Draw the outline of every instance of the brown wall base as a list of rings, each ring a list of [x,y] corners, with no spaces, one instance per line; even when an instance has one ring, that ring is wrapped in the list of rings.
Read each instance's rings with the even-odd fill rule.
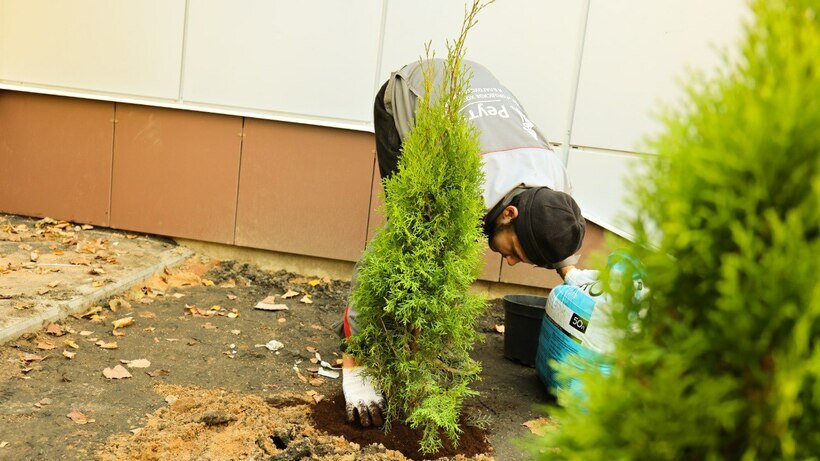
[[[381,183],[376,166],[374,138],[371,133],[137,105],[0,90],[0,212],[57,219],[214,244],[231,254],[244,254],[252,248],[264,250],[273,267],[346,279],[383,219],[379,209]],[[493,285],[550,288],[562,282],[556,273],[521,264],[512,267],[502,263],[499,255],[488,251],[481,280]],[[590,222],[581,251],[583,268],[590,252],[604,247],[604,230]]]

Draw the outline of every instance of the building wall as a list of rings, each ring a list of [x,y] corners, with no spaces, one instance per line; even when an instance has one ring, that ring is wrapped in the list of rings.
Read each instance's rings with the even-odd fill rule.
[[[372,133],[182,110],[0,90],[0,212],[67,220],[126,230],[351,262],[358,260],[369,238],[384,221],[379,212],[380,179],[376,165]],[[554,272],[521,265],[503,266],[499,255],[488,251],[482,280],[548,288],[560,282]],[[603,230],[591,223],[583,249],[584,256],[603,245]]]
[[[430,41],[437,56],[446,55],[445,40],[458,34],[466,0],[316,0],[304,3],[291,0],[240,0],[228,3],[203,0],[74,0],[68,3],[45,0],[0,0],[0,88],[298,123],[372,133],[372,96],[392,71],[424,54],[424,43]],[[587,216],[611,230],[627,235],[621,216],[628,215],[625,181],[632,176],[631,169],[651,154],[643,141],[659,127],[654,116],[681,96],[679,81],[689,70],[714,72],[723,50],[738,40],[747,11],[745,0],[506,0],[493,3],[481,15],[467,42],[467,57],[485,65],[520,99],[529,116],[567,160],[577,199]],[[224,238],[225,228],[211,229]],[[241,230],[241,238],[258,238]]]
[[[439,57],[460,28],[465,0],[357,0],[339,1],[246,0],[222,2],[203,0],[75,0],[67,3],[44,0],[0,0],[0,211],[73,220],[131,230],[343,261],[356,261],[380,220],[377,200],[379,183],[373,150],[371,107],[374,93],[393,70],[422,56],[427,40]],[[658,129],[655,115],[676,104],[682,94],[680,82],[691,70],[714,74],[723,51],[739,39],[749,9],[743,0],[503,0],[484,9],[467,42],[467,57],[486,65],[520,99],[528,114],[566,159],[576,198],[589,221],[628,237],[628,183],[652,153],[644,140]],[[488,254],[483,279],[545,287],[558,282],[553,273],[503,265],[498,255]],[[592,225],[585,247],[601,246],[603,230]]]

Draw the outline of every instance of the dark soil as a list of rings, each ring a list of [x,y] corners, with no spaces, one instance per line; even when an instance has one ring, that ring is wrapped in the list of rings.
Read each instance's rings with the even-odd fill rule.
[[[113,459],[136,459],[119,455],[143,442],[161,444],[177,436],[166,432],[178,430],[180,439],[197,436],[189,454],[171,451],[153,459],[227,459],[211,453],[220,435],[254,433],[265,434],[267,453],[298,459],[307,449],[315,459],[331,459],[331,454],[321,454],[340,439],[331,434],[342,434],[362,444],[357,459],[396,459],[362,438],[365,434],[384,437],[379,430],[362,431],[346,425],[339,397],[342,379],[326,379],[314,385],[302,381],[294,370],[295,365],[308,380],[315,378],[307,346],[320,351],[323,360],[332,361],[340,357],[338,338],[330,327],[343,314],[350,283],[280,272],[270,273],[249,265],[226,261],[213,268],[214,262],[198,257],[186,270],[200,274],[215,285],[196,285],[151,293],[150,289],[134,287],[121,294],[132,306],[112,313],[105,302],[99,320],[70,318],[60,323],[67,334],[56,338],[41,331],[0,346],[0,444],[0,459],[29,460],[52,459],[81,460],[96,459],[101,450],[108,450]],[[478,326],[484,341],[476,345],[473,357],[483,363],[482,379],[473,386],[481,395],[466,402],[465,414],[478,415],[488,424],[492,456],[504,461],[526,459],[513,442],[530,433],[521,423],[544,415],[538,408],[550,399],[532,370],[503,359],[503,336],[493,331],[494,324],[503,324],[503,307],[495,300]],[[265,412],[263,406],[274,410],[288,400],[286,395],[297,394],[312,402],[311,393],[325,395],[326,402],[319,407],[321,428],[306,429],[311,435],[288,444],[286,450],[278,450],[267,425],[309,424],[308,409],[318,407],[313,403],[301,407],[306,421]],[[131,369],[132,378],[117,380],[106,379],[101,372],[126,360],[149,359],[151,368]],[[283,301],[290,310],[277,312],[256,311],[253,306],[268,295],[280,295],[291,288],[301,295]],[[467,426],[458,453],[490,449],[482,434]],[[195,306],[206,312],[219,305],[223,314],[235,308],[239,317],[192,315],[187,306]],[[114,336],[111,321],[131,315],[136,323],[119,330],[126,336]],[[244,407],[266,415],[262,425],[241,416]],[[75,409],[95,421],[80,425],[66,416]],[[275,338],[285,344],[285,348],[275,353],[259,346]],[[205,400],[199,410],[183,410],[180,403]],[[165,386],[173,386],[180,400],[171,406],[164,398],[171,392]],[[419,456],[414,442],[405,444],[404,452],[410,457]],[[99,347],[97,341],[116,341],[119,348],[110,350]],[[27,362],[20,358],[26,353],[44,356],[42,361]],[[37,349],[43,339],[58,345],[54,350]],[[235,403],[253,397],[261,401],[244,406]],[[73,360],[62,356],[63,349],[77,352]],[[220,389],[235,396],[222,403]],[[313,304],[300,303],[299,298],[308,293]],[[255,450],[256,438],[241,449]],[[152,295],[151,303],[142,303],[138,297]],[[328,442],[318,442],[325,432]],[[205,415],[205,409],[221,412]],[[375,438],[387,446],[390,440]],[[68,347],[70,340],[79,348]]]
[[[396,450],[413,460],[436,459],[443,457],[452,457],[458,455],[470,456],[491,452],[492,448],[488,442],[487,431],[470,425],[464,420],[461,426],[463,430],[457,447],[452,447],[448,439],[444,439],[445,445],[440,451],[430,456],[422,456],[419,451],[419,442],[422,435],[417,431],[400,422],[393,422],[390,432],[386,433],[380,428],[363,428],[357,424],[351,424],[346,421],[345,402],[342,394],[337,394],[319,402],[314,408],[310,415],[315,427],[332,435],[342,436],[347,440],[365,446],[371,444],[382,444],[388,449]]]

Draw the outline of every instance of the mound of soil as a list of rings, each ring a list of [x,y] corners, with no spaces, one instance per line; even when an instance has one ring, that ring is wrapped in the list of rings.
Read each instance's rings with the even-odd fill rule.
[[[246,460],[291,461],[313,459],[336,461],[356,459],[362,461],[406,461],[405,455],[380,443],[381,440],[403,446],[412,459],[418,459],[417,443],[398,443],[397,438],[416,436],[407,428],[394,430],[388,438],[378,429],[349,431],[352,440],[316,427],[310,415],[315,414],[321,420],[344,421],[343,408],[336,403],[325,404],[320,407],[307,397],[291,393],[266,400],[254,395],[235,393],[217,389],[206,389],[159,384],[155,389],[170,404],[149,415],[147,424],[129,434],[116,434],[108,439],[103,449],[96,454],[104,461],[125,460],[147,461],[170,460]],[[457,456],[452,459],[465,460],[466,456]],[[485,452],[490,447],[484,442],[482,446]],[[489,459],[483,455],[474,459]],[[452,455],[449,451],[438,456]]]
[[[398,451],[413,460],[419,460],[449,458],[459,456],[470,457],[489,453],[493,450],[487,439],[487,432],[477,427],[468,425],[463,420],[461,425],[463,432],[459,440],[458,447],[454,448],[449,443],[449,439],[444,438],[445,446],[437,453],[428,457],[421,455],[419,451],[419,442],[421,438],[421,433],[400,422],[394,422],[389,433],[385,433],[381,428],[363,428],[357,424],[351,424],[346,421],[345,401],[343,395],[339,394],[332,397],[324,399],[314,406],[310,416],[316,428],[333,435],[342,436],[347,440],[365,446],[371,444],[379,444],[389,449]]]
[[[345,460],[354,459],[371,461],[384,460],[399,461],[407,459],[399,453],[375,445],[363,447],[338,437],[323,434],[312,426],[307,416],[311,405],[307,399],[296,395],[288,396],[284,401],[289,404],[280,408],[273,407],[257,396],[233,393],[217,389],[213,390],[160,384],[155,390],[172,403],[151,414],[146,425],[130,434],[120,434],[110,437],[105,446],[97,455],[104,461],[121,460],[249,460],[292,461],[306,459]]]
[[[223,260],[206,274],[206,277],[218,284],[226,282],[232,279],[239,285],[251,285],[263,287],[269,289],[274,289],[283,290],[287,285],[287,280],[295,275],[282,270],[275,273],[265,271],[254,265],[246,263],[240,263],[234,260]]]

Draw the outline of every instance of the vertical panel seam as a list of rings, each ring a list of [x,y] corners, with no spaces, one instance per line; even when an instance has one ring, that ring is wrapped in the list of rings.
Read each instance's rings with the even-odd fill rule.
[[[187,32],[189,8],[189,1],[185,0],[184,14],[183,19],[183,28],[180,61],[180,68],[179,83],[177,100],[178,104],[183,102],[184,83],[185,65],[187,48]]]
[[[118,123],[117,116],[117,103],[115,102],[113,106],[112,133],[111,156],[111,164],[109,180],[109,189],[108,212],[106,227],[112,227],[113,199],[114,168],[115,156],[116,127]]]
[[[577,97],[580,80],[582,61],[585,44],[586,34],[591,0],[585,0],[583,8],[584,10],[581,16],[581,24],[579,32],[580,41],[577,58],[575,63],[574,76],[570,93],[570,100],[568,110],[568,125],[566,129],[564,142],[562,148],[562,158],[565,168],[568,167],[569,152],[574,119],[575,107],[577,103]]]
[[[244,150],[245,127],[246,117],[242,117],[242,122],[240,135],[239,158],[239,166],[237,174],[236,192],[233,232],[231,243],[232,245],[236,245],[236,238],[238,218],[240,187],[242,172],[242,161]]]
[[[378,92],[382,82],[380,82],[381,67],[383,60],[384,46],[387,14],[388,4],[388,0],[382,0],[382,8],[379,32],[379,39],[376,60],[376,68],[374,78],[374,82],[373,95],[375,96]],[[372,109],[370,112],[372,117]],[[371,120],[371,124],[373,124],[373,120]]]

